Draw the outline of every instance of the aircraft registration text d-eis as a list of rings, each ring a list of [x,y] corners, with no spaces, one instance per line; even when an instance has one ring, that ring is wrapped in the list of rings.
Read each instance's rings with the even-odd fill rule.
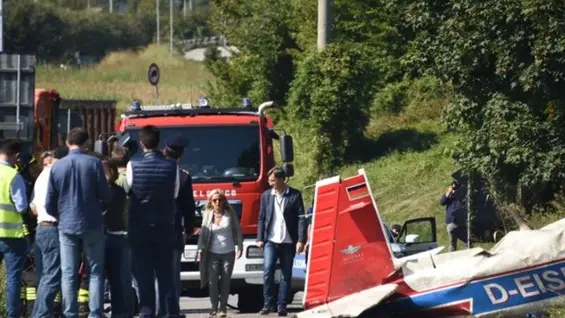
[[[408,298],[403,298],[384,304],[379,309],[384,312],[388,311],[400,313],[425,308],[435,308],[447,304],[467,304],[473,315],[480,315],[499,311],[539,301],[543,301],[555,297],[562,296],[565,291],[565,259],[548,265],[540,265],[521,270],[515,273],[503,273],[494,277],[476,280],[465,284],[447,287],[412,295]]]
[[[565,289],[565,264],[562,260],[561,262],[553,265],[535,268],[528,271],[515,274],[511,276],[506,276],[495,278],[493,282],[485,283],[483,287],[490,301],[494,305],[503,304],[514,298],[521,298],[519,301],[523,304],[529,302],[528,297],[532,301],[541,300],[562,294],[561,291]]]

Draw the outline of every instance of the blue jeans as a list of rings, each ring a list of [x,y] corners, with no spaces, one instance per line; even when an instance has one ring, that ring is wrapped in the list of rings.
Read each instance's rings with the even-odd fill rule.
[[[36,229],[36,246],[35,253],[37,268],[37,273],[39,281],[36,299],[33,310],[32,318],[47,318],[52,317],[54,308],[54,302],[56,295],[60,289],[61,279],[60,247],[59,238],[59,234],[57,226],[41,225]]]
[[[103,271],[104,269],[104,260],[105,244],[103,227],[95,230],[90,230],[81,235],[68,234],[59,232],[60,250],[62,277],[62,298],[63,315],[68,318],[78,318],[78,297],[77,290],[79,289],[78,282],[79,277],[78,272],[79,267],[81,246],[88,266],[89,284],[89,308],[90,312],[89,317],[103,317],[104,283]]]
[[[285,309],[286,311],[287,301],[287,297],[289,293],[289,287],[291,283],[293,262],[296,251],[295,244],[289,243],[277,244],[269,241],[265,244],[264,253],[264,283],[263,287],[264,301],[264,309],[274,309],[275,306],[274,301],[275,288],[274,279],[276,268],[277,259],[279,260],[282,277],[280,283],[278,297],[277,308],[279,311]]]
[[[110,234],[106,234],[105,261],[105,267],[106,273],[110,287],[112,317],[129,317],[133,316],[134,307],[131,274],[131,253],[127,236],[123,235]]]
[[[28,250],[27,241],[24,239],[20,239],[0,238],[0,264],[3,260],[5,261],[6,281],[6,310],[7,318],[20,318],[20,293],[21,281],[25,256]]]

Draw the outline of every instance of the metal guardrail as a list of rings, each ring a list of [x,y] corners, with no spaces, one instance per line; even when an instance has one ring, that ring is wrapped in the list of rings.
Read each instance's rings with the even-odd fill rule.
[[[180,41],[178,41],[179,44],[184,45],[200,45],[205,46],[215,44],[222,44],[222,46],[225,42],[227,45],[227,39],[223,36],[214,36],[210,37],[194,38]]]
[[[211,46],[227,46],[228,44],[227,39],[223,36],[214,36],[210,37],[205,37],[182,40],[176,42],[176,46],[184,51],[188,51],[193,49],[204,48]]]

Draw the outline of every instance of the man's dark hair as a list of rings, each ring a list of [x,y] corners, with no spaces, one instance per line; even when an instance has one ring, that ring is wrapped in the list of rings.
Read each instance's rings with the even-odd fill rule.
[[[13,140],[4,140],[1,144],[0,149],[0,153],[2,153],[11,156],[21,153],[21,144],[19,141]]]
[[[163,151],[164,156],[172,159],[177,160],[182,157],[182,156],[184,152],[184,148],[174,147],[167,146]]]
[[[53,150],[52,154],[55,159],[61,159],[66,156],[69,152],[69,151],[68,147],[64,146],[60,146]]]
[[[115,162],[118,167],[121,168],[127,167],[127,163],[129,162],[131,158],[128,148],[121,146],[116,146],[112,152],[111,157]]]
[[[140,141],[145,148],[149,150],[151,150],[155,149],[159,147],[160,137],[160,133],[159,129],[155,126],[151,125],[146,125],[140,129],[139,135]]]
[[[274,167],[268,172],[268,176],[273,175],[278,179],[284,179],[286,178],[286,174],[282,168],[278,167]]]
[[[68,132],[66,140],[71,145],[80,146],[78,147],[85,145],[89,138],[88,132],[83,128],[77,127],[72,129]]]

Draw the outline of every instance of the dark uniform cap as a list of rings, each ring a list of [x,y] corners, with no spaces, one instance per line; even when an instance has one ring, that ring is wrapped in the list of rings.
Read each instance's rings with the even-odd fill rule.
[[[188,142],[186,138],[179,134],[176,134],[166,139],[166,145],[167,147],[176,148],[186,148]]]

